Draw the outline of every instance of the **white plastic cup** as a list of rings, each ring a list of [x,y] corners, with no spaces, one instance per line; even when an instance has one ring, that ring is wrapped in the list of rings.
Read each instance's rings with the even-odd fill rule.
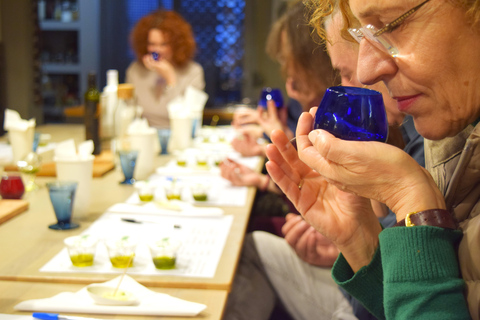
[[[91,195],[91,185],[93,174],[93,166],[94,156],[90,155],[84,159],[64,159],[54,158],[54,160],[56,167],[57,180],[62,181],[76,181],[78,184],[74,200],[73,215],[78,218],[82,218],[86,216],[89,211]]]
[[[154,144],[158,145],[158,141],[155,139],[157,135],[156,130],[151,130],[145,133],[131,134],[128,135],[130,139],[131,145],[131,149],[139,151],[134,171],[134,180],[145,180],[153,173],[154,169],[154,157],[157,152],[158,154],[158,147],[155,151]]]
[[[189,148],[192,144],[192,119],[189,117],[170,117],[171,136],[169,144],[171,150],[183,150]]]
[[[26,130],[8,129],[8,134],[9,140],[12,148],[13,158],[13,164],[20,160],[24,159],[28,153],[32,151],[33,145],[35,127],[31,126]]]

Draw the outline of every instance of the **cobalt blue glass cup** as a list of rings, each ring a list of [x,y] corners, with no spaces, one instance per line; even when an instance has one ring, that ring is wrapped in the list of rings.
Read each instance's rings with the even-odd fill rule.
[[[54,181],[46,184],[49,192],[50,199],[57,219],[57,224],[48,225],[50,229],[59,230],[66,230],[76,228],[80,225],[71,222],[73,206],[75,195],[76,190],[78,183],[73,181]]]
[[[281,108],[284,106],[284,102],[281,90],[277,88],[273,88],[267,87],[262,90],[258,104],[264,108],[267,108],[267,102],[268,100],[272,100],[274,101],[277,108]]]
[[[120,150],[119,153],[120,162],[123,173],[125,177],[124,181],[120,182],[122,184],[126,184],[133,185],[135,181],[135,179],[133,178],[136,162],[138,155],[138,151],[136,150]]]
[[[386,142],[388,134],[388,123],[382,96],[380,92],[364,88],[340,86],[328,88],[316,112],[314,123],[314,129],[324,129],[340,139],[358,141],[373,141]]]

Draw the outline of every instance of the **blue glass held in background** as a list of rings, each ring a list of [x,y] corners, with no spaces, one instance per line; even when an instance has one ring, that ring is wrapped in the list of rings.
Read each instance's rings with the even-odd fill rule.
[[[327,89],[315,115],[314,129],[323,129],[331,133],[338,138],[346,140],[361,141],[373,141],[386,142],[388,134],[388,124],[382,96],[380,92],[364,88],[339,86],[337,87],[331,87]]]
[[[170,137],[171,133],[170,129],[164,128],[166,129],[157,129],[157,132],[160,144],[161,150],[160,154],[163,155],[169,154],[168,153],[168,144]]]
[[[32,149],[33,152],[37,152],[38,144],[39,146],[40,138],[41,134],[39,132],[35,132],[34,135],[34,137]]]
[[[54,181],[46,184],[49,191],[50,198],[57,220],[56,224],[49,225],[49,229],[62,230],[66,230],[76,228],[80,225],[71,222],[72,212],[76,189],[78,183],[73,181]]]
[[[125,180],[119,183],[124,184],[130,184],[130,185],[134,184],[135,180],[133,177],[137,158],[138,156],[138,151],[136,150],[132,150],[126,151],[122,150],[120,151],[119,152],[119,156],[122,169],[125,179]]]
[[[273,88],[267,87],[262,90],[258,104],[258,105],[264,107],[262,108],[267,108],[267,101],[273,99],[277,108],[281,108],[285,105],[284,104],[282,93],[280,89],[276,88]]]

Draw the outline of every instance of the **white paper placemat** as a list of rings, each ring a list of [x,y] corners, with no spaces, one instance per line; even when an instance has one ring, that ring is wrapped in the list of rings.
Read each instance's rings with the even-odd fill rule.
[[[101,240],[98,244],[93,266],[79,268],[72,265],[66,247],[62,250],[40,269],[41,272],[104,273],[120,273],[124,270],[112,267],[104,241],[109,238],[128,235],[138,240],[133,266],[128,269],[128,274],[153,275],[171,275],[191,277],[213,277],[219,261],[233,220],[233,216],[203,217],[189,217],[158,215],[114,213],[106,212],[83,233],[97,237]],[[176,268],[171,270],[160,270],[155,268],[148,246],[149,242],[170,236],[179,238],[182,243],[177,256]],[[121,219],[133,219],[141,223],[126,222]]]
[[[164,187],[171,183],[171,179],[175,178],[177,184],[182,185],[182,198],[181,200],[192,204],[196,206],[243,206],[246,204],[248,192],[248,188],[243,186],[233,186],[228,180],[216,175],[199,175],[201,174],[183,176],[161,175],[157,173],[150,176],[148,180],[149,182],[157,185],[155,193],[155,200],[160,201],[166,201],[165,191]],[[196,184],[206,184],[209,186],[208,191],[208,201],[195,201],[190,190],[190,186]],[[141,202],[136,192],[125,202],[132,204],[140,204]]]

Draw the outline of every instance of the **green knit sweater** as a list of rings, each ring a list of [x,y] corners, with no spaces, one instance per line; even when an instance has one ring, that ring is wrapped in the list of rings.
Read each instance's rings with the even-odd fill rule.
[[[371,313],[379,319],[432,319],[436,320],[447,319],[470,319],[466,302],[463,293],[464,283],[460,276],[456,254],[455,245],[461,238],[462,232],[427,226],[396,227],[383,230],[379,237],[380,244],[370,264],[360,269],[357,273],[353,272],[344,257],[340,254],[332,270],[332,275],[335,281],[345,290],[360,301]]]

